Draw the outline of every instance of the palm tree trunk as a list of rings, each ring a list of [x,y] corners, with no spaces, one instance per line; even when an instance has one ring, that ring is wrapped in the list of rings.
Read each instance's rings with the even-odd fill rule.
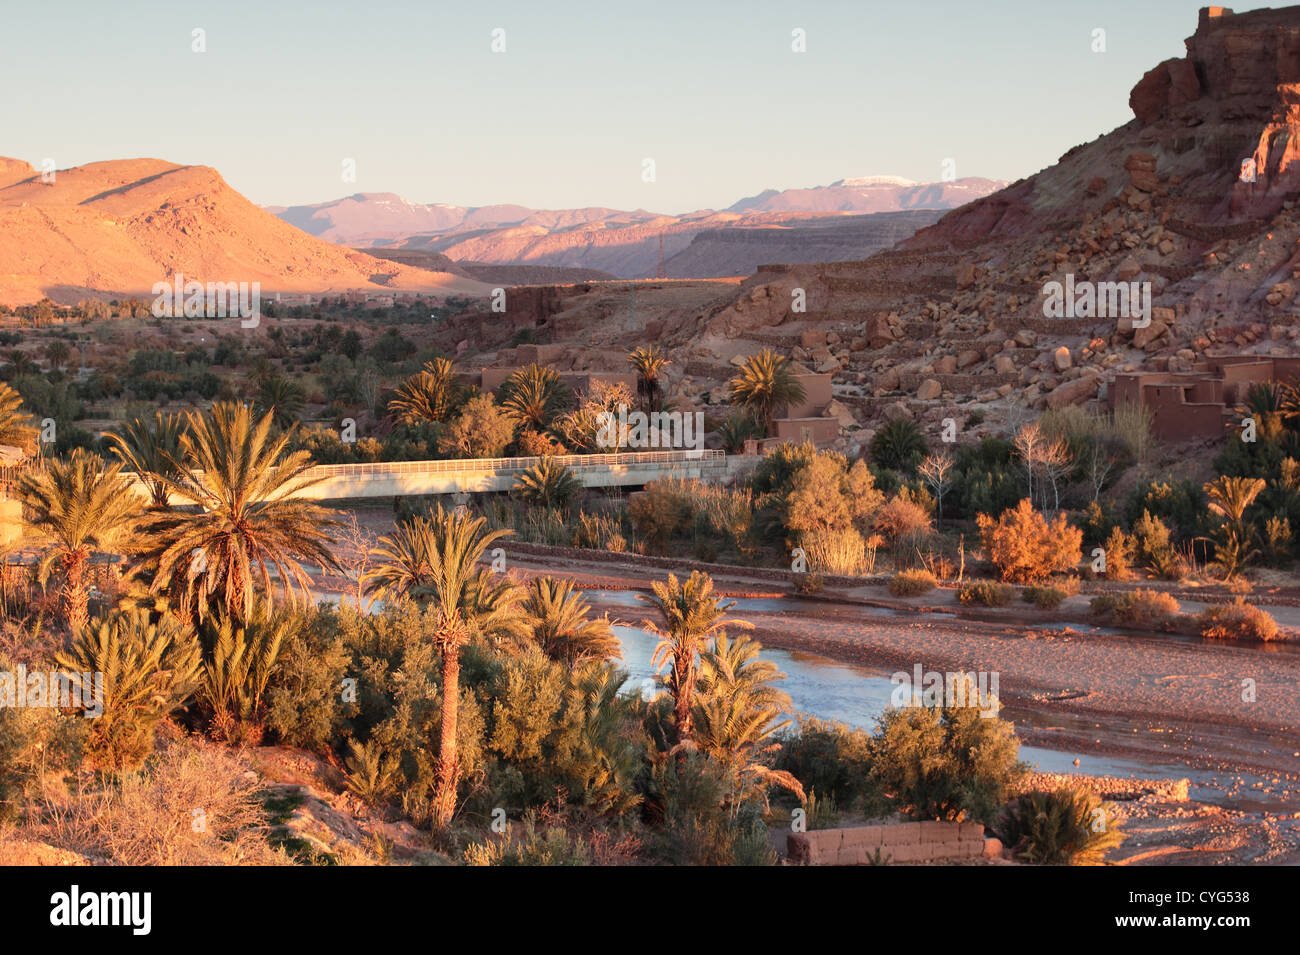
[[[691,710],[692,706],[692,682],[689,663],[683,666],[679,666],[675,681],[677,692],[675,702],[675,724],[679,743],[684,742],[690,739],[693,731]]]
[[[442,697],[439,757],[432,811],[433,829],[442,831],[448,827],[454,814],[457,791],[458,773],[457,731],[459,686],[459,645],[452,639],[443,644],[441,669]]]
[[[88,598],[84,581],[84,575],[87,559],[85,554],[79,551],[74,551],[65,555],[63,559],[65,574],[64,601],[65,616],[70,629],[75,633],[79,631],[86,625],[88,618]]]

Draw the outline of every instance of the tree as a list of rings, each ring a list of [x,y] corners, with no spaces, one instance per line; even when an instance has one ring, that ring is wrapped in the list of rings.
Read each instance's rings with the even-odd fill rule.
[[[942,525],[942,510],[943,498],[953,482],[952,470],[954,461],[950,453],[946,449],[936,453],[931,453],[925,457],[918,468],[918,473],[934,495],[936,502],[938,523]]]
[[[1026,473],[1027,485],[1027,493],[1032,505],[1034,498],[1034,484],[1033,480],[1038,464],[1039,455],[1045,439],[1042,434],[1039,424],[1035,422],[1022,426],[1017,432],[1013,441],[1014,449],[1019,456]]]
[[[1005,512],[996,520],[984,514],[977,515],[977,522],[989,559],[999,570],[1004,580],[1029,583],[1072,570],[1081,560],[1082,530],[1071,526],[1064,514],[1059,514],[1050,525],[1033,507],[1026,497],[1016,507]]]
[[[1215,536],[1215,562],[1223,571],[1226,579],[1230,580],[1258,554],[1250,545],[1251,534],[1245,520],[1245,512],[1267,485],[1262,478],[1232,477],[1221,475],[1204,486],[1210,510],[1225,519]]]
[[[168,481],[181,477],[181,437],[184,433],[187,419],[183,415],[155,412],[152,427],[145,421],[137,418],[122,427],[121,431],[106,435],[110,449],[125,465],[136,473],[148,490],[152,506],[161,508],[168,504]]]
[[[666,583],[653,582],[653,595],[638,595],[638,598],[656,609],[664,622],[644,621],[643,627],[660,638],[651,662],[659,669],[669,665],[667,684],[674,700],[674,721],[678,743],[691,743],[694,695],[698,669],[697,656],[705,641],[725,633],[728,626],[748,629],[751,625],[743,621],[728,618],[727,613],[736,603],[714,598],[712,577],[695,570],[683,583],[671,572]]]
[[[628,364],[636,371],[638,379],[637,389],[645,410],[653,413],[662,410],[662,395],[663,391],[661,380],[664,370],[671,362],[657,344],[635,348],[627,357]]]
[[[554,461],[553,457],[546,457],[520,475],[512,488],[523,500],[546,508],[564,507],[583,486],[570,469]]]
[[[417,425],[426,422],[445,422],[455,406],[458,391],[455,379],[455,368],[452,362],[445,358],[439,357],[425,364],[422,371],[408,378],[398,387],[388,405],[388,410],[398,422]]]
[[[441,655],[441,716],[439,754],[432,813],[434,829],[445,830],[454,814],[459,776],[457,740],[460,650],[473,635],[488,637],[501,633],[518,633],[517,590],[511,582],[493,583],[491,572],[476,566],[490,545],[510,532],[487,530],[486,519],[444,511],[440,505],[427,517],[401,524],[397,538],[382,537],[375,553],[379,565],[371,572],[368,590],[377,595],[393,592],[408,594],[436,612],[437,622],[433,640]]]
[[[773,432],[775,413],[778,408],[802,401],[806,396],[805,390],[792,373],[787,359],[767,349],[758,354],[747,357],[738,374],[730,380],[729,385],[732,400],[753,413],[765,426],[768,436]]]
[[[871,459],[877,466],[906,473],[912,471],[926,453],[926,442],[919,426],[909,418],[897,416],[891,418],[878,430],[869,443],[868,452]]]
[[[0,444],[18,448],[29,454],[34,453],[37,443],[38,429],[33,418],[22,411],[22,397],[5,382],[0,382]]]
[[[733,786],[728,800],[733,818],[748,795],[756,790],[763,793],[774,784],[794,792],[802,802],[806,797],[800,782],[789,772],[771,768],[764,759],[781,748],[772,738],[791,722],[783,716],[791,710],[790,697],[774,685],[785,677],[774,663],[760,659],[761,644],[743,636],[730,640],[725,633],[717,633],[710,648],[701,653],[692,719],[697,747],[727,768]]]
[[[305,394],[300,384],[279,374],[271,374],[261,379],[258,385],[254,406],[259,413],[271,415],[276,427],[283,429],[297,422],[305,400]]]
[[[140,505],[118,463],[104,464],[101,458],[77,448],[68,457],[49,460],[42,469],[22,475],[18,485],[18,495],[28,516],[23,523],[47,543],[48,548],[37,568],[43,581],[57,563],[63,573],[62,603],[65,622],[75,634],[83,628],[88,618],[88,598],[84,576],[89,562],[96,553],[115,553],[131,542]]]
[[[329,547],[330,511],[295,495],[319,482],[307,474],[312,465],[308,451],[288,451],[294,428],[271,439],[272,417],[268,414],[257,420],[247,406],[218,402],[207,415],[191,415],[180,442],[184,465],[177,460],[175,476],[160,476],[176,499],[198,507],[155,514],[146,525],[148,536],[158,542],[142,556],[145,563],[156,564],[152,590],[177,592],[202,620],[214,599],[229,617],[249,620],[258,583],[269,601],[273,592],[272,569],[289,600],[310,594],[310,581],[301,562],[338,569]]]
[[[52,368],[58,369],[65,365],[70,355],[70,350],[68,346],[65,342],[56,339],[48,343],[45,347],[45,352],[46,358],[50,361]]]
[[[587,661],[617,659],[622,656],[621,643],[612,630],[608,616],[593,618],[590,614],[590,606],[574,588],[571,580],[539,577],[529,581],[520,608],[522,629],[529,641],[537,645],[546,656],[572,670]]]
[[[489,392],[475,396],[468,401],[460,414],[439,438],[439,450],[443,453],[465,458],[495,458],[501,456],[514,437],[515,425],[512,417],[496,404]]]
[[[556,416],[565,409],[570,399],[569,391],[555,370],[534,363],[514,371],[501,388],[501,407],[520,425],[540,432],[548,429]]]

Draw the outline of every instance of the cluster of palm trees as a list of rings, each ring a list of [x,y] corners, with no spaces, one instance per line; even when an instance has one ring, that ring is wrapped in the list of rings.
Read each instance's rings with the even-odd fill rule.
[[[312,465],[307,451],[290,452],[291,431],[275,435],[270,412],[259,419],[244,405],[218,402],[207,414],[155,415],[152,424],[136,421],[110,440],[117,461],[108,462],[79,448],[21,476],[16,493],[24,505],[26,528],[44,549],[40,567],[42,583],[55,567],[61,569],[64,621],[76,632],[88,619],[87,567],[96,557],[127,558],[129,580],[146,581],[150,600],[200,621],[213,610],[244,620],[251,615],[257,590],[269,597],[279,588],[292,600],[309,593],[306,563],[335,567],[328,545],[331,522],[328,511],[294,495],[316,482],[306,473]],[[146,494],[137,493],[137,479]]]
[[[256,665],[251,629],[261,628],[274,594],[282,592],[292,604],[311,593],[307,565],[338,568],[330,551],[332,512],[296,495],[314,484],[307,452],[290,450],[293,428],[279,432],[270,411],[260,416],[245,405],[217,402],[207,413],[156,414],[151,421],[135,421],[110,439],[114,461],[78,449],[22,476],[18,487],[28,529],[42,547],[41,578],[59,572],[61,613],[76,640],[90,634],[87,568],[99,558],[125,559],[131,591],[123,605],[152,610],[183,625],[216,619],[218,638],[231,645],[222,661],[248,661],[247,676],[264,684],[271,665]],[[444,828],[454,815],[459,775],[457,732],[461,649],[472,639],[511,650],[531,644],[575,673],[620,657],[622,648],[607,618],[597,618],[571,582],[539,577],[524,585],[483,565],[489,548],[510,532],[491,530],[483,517],[439,508],[403,522],[370,551],[375,561],[360,583],[371,600],[413,600],[434,611],[433,641],[440,653],[442,716],[432,820]],[[673,744],[705,751],[734,767],[737,779],[798,786],[764,768],[759,756],[789,708],[789,700],[772,686],[780,673],[757,659],[757,645],[725,631],[746,626],[727,617],[733,603],[716,598],[708,575],[696,573],[683,582],[672,576],[645,598],[660,619],[646,624],[660,639],[654,661],[667,671],[666,686],[671,696]],[[208,698],[228,701],[227,722],[241,719],[243,670],[208,669]],[[0,439],[23,440],[29,427],[0,388]],[[257,654],[273,654],[277,639],[257,642]]]

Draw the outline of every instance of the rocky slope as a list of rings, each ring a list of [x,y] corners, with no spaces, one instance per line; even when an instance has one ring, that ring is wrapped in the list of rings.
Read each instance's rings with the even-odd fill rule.
[[[810,367],[835,373],[836,392],[857,421],[845,431],[845,447],[859,444],[869,432],[858,429],[883,413],[908,413],[930,421],[979,411],[991,427],[1007,427],[1035,409],[1104,399],[1116,371],[1188,369],[1203,355],[1245,352],[1296,355],[1300,313],[1295,293],[1300,274],[1300,163],[1300,7],[1240,14],[1204,10],[1184,58],[1163,63],[1148,72],[1131,93],[1134,120],[1092,142],[1073,148],[1049,169],[954,211],[885,252],[859,262],[767,268],[750,278],[727,304],[660,330],[661,337],[700,362],[724,361],[767,344],[783,348]],[[1079,281],[1151,283],[1152,321],[1144,329],[1123,318],[1046,318],[1045,286],[1071,275]],[[684,382],[683,399],[710,393],[711,381]],[[795,289],[806,293],[807,313],[791,312]]]
[[[24,161],[0,158],[0,303],[14,305],[34,302],[45,296],[66,304],[91,295],[148,295],[153,284],[177,273],[205,282],[261,282],[263,294],[276,291],[408,290],[434,293],[479,291],[483,286],[466,277],[415,269],[334,246],[308,235],[255,206],[227,184],[214,169],[147,159],[101,162],[56,172],[51,183]]]

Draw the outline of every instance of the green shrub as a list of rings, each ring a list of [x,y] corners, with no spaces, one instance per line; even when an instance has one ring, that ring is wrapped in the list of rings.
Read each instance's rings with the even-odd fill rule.
[[[1054,792],[1034,791],[1021,794],[1006,810],[996,832],[1003,843],[1024,860],[1039,865],[1079,864],[1099,864],[1106,851],[1122,843],[1124,836],[1115,817],[1113,804],[1105,803],[1085,788],[1062,788]]]
[[[103,712],[92,723],[86,753],[93,762],[114,767],[135,765],[153,750],[157,724],[189,699],[202,679],[200,643],[169,615],[152,624],[147,613],[115,613],[104,619],[94,621],[75,635],[68,651],[55,657],[59,668],[70,675],[103,673]]]
[[[916,596],[926,593],[934,588],[936,584],[936,580],[933,574],[927,570],[919,569],[902,570],[892,578],[887,585],[890,594],[899,597],[907,597]]]
[[[1246,603],[1240,596],[1231,603],[1212,605],[1196,616],[1197,627],[1202,636],[1213,639],[1272,641],[1278,637],[1279,630],[1275,619],[1266,612]]]
[[[1178,601],[1169,594],[1145,588],[1120,594],[1109,594],[1098,596],[1091,601],[1091,608],[1095,614],[1111,616],[1116,622],[1143,629],[1163,629],[1180,613]]]
[[[267,691],[267,725],[282,743],[323,753],[329,748],[338,746],[351,729],[350,718],[358,712],[358,704],[345,698],[345,680],[349,675],[351,655],[344,645],[337,621],[338,615],[357,616],[356,609],[349,607],[338,611],[322,609],[294,615],[294,622],[281,647],[279,661]]]
[[[1068,595],[1064,589],[1051,585],[1032,585],[1025,588],[1022,594],[1022,598],[1026,603],[1030,603],[1041,609],[1050,610],[1056,610]]]
[[[967,606],[979,605],[991,607],[999,607],[1008,605],[1015,598],[1016,592],[1015,587],[993,581],[973,581],[958,588],[957,597],[960,603]]]
[[[842,810],[877,809],[882,798],[869,776],[870,766],[871,738],[867,732],[852,728],[843,723],[802,716],[797,731],[783,738],[774,762],[774,769],[789,772],[798,779],[808,793],[816,792],[822,800],[832,802]]]
[[[1018,743],[1012,724],[996,716],[981,715],[981,709],[993,701],[981,700],[981,706],[910,706],[889,708],[879,720],[879,730],[871,746],[871,776],[901,811],[915,819],[969,820],[992,824],[1005,802],[1012,784],[1023,774],[1025,767],[1017,760]],[[965,698],[980,698],[977,690],[968,683]]]

